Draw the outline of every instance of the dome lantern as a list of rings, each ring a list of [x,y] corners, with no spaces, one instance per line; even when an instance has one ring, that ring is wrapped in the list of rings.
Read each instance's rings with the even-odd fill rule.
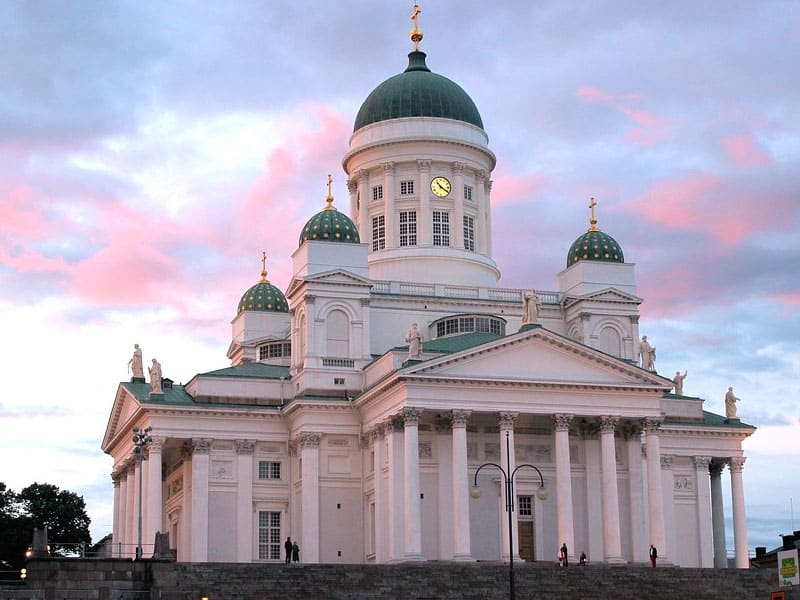
[[[566,266],[568,267],[580,261],[599,261],[625,263],[621,246],[611,236],[604,233],[597,226],[597,220],[595,214],[595,207],[598,203],[592,197],[589,206],[591,212],[590,225],[587,231],[573,242],[568,253]]]

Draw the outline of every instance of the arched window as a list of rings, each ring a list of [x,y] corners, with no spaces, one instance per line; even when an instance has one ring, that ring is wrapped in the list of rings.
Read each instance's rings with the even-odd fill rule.
[[[607,326],[600,330],[598,337],[598,349],[611,355],[621,357],[622,353],[621,337],[620,336],[616,329]]]
[[[329,357],[349,357],[349,320],[347,315],[341,310],[333,310],[326,316],[326,355]]]

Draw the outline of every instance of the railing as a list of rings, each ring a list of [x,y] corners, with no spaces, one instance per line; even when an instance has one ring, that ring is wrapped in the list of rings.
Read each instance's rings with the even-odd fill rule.
[[[354,368],[355,362],[353,359],[337,358],[322,358],[322,366],[330,368]]]
[[[523,295],[527,290],[512,288],[484,288],[476,286],[463,286],[440,284],[431,284],[381,280],[373,282],[372,292],[378,294],[408,295],[476,299],[483,299],[523,303]],[[537,291],[535,291],[542,304],[560,304],[560,294],[556,291]]]

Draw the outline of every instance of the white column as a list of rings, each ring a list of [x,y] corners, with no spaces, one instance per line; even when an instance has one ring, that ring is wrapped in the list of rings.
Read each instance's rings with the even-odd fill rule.
[[[420,188],[419,195],[420,199],[419,214],[417,215],[418,241],[418,246],[432,246],[432,215],[430,205],[430,183],[431,175],[430,171],[431,165],[431,160],[418,160]]]
[[[471,561],[469,498],[469,478],[467,448],[467,422],[470,415],[470,411],[454,410],[452,414],[452,465],[453,493],[452,502],[453,530],[454,534],[453,545],[454,552],[452,557],[457,561]]]
[[[661,458],[659,433],[660,421],[655,419],[648,419],[645,422],[646,440],[647,481],[648,499],[649,533],[649,543],[654,545],[658,552],[660,561],[664,561],[672,550],[666,545],[661,470]]]
[[[361,243],[368,243],[371,252],[371,243],[372,239],[371,232],[371,225],[369,217],[369,205],[372,199],[371,192],[369,188],[369,174],[367,170],[361,170],[357,172],[359,203],[359,210],[358,221],[359,235]]]
[[[423,410],[414,408],[405,408],[402,412],[404,423],[404,491],[405,513],[404,560],[409,561],[424,560],[421,547],[421,516],[419,466],[419,448],[418,425]]]
[[[387,486],[388,506],[386,526],[388,530],[389,561],[402,561],[404,552],[403,541],[404,522],[403,493],[403,438],[402,434],[403,428],[403,420],[398,417],[392,417],[385,422],[385,429],[387,437],[388,463],[388,473]]]
[[[464,249],[464,229],[463,225],[464,209],[464,191],[463,174],[465,165],[455,161],[452,166],[454,177],[454,183],[451,192],[453,199],[454,205],[454,227],[451,238],[453,247],[459,249]]]
[[[568,414],[554,414],[555,440],[556,490],[557,513],[558,545],[566,544],[570,559],[574,560],[575,553],[574,542],[574,528],[573,507],[570,452],[569,443],[569,427],[574,415]]]
[[[165,438],[154,438],[148,447],[147,472],[146,522],[144,529],[143,548],[149,548],[155,541],[155,534],[161,531],[163,512],[162,485],[162,450]]]
[[[601,477],[599,429],[599,424],[591,422],[584,422],[582,429],[582,435],[584,439],[586,486],[587,513],[586,517],[588,530],[588,560],[595,562],[601,562],[604,558],[603,551]]]
[[[375,516],[374,523],[375,562],[379,564],[388,562],[388,521],[386,517],[387,513],[384,470],[386,460],[385,445],[385,428],[384,424],[378,424],[370,431],[373,444],[374,458],[374,475],[373,479],[374,485]]]
[[[207,562],[208,558],[209,491],[209,467],[211,439],[192,439],[192,479],[191,502],[191,539],[190,562]]]
[[[114,489],[114,505],[112,535],[112,550],[111,555],[114,559],[120,556],[119,550],[121,541],[121,532],[124,527],[124,507],[126,478],[121,470],[116,470],[112,472],[112,477]]]
[[[452,418],[447,418],[446,414],[442,414],[436,421],[435,427],[436,433],[434,454],[437,458],[438,468],[437,488],[438,494],[437,519],[438,517],[438,556],[425,556],[429,560],[454,560],[454,538],[456,534],[456,529],[463,526],[463,522],[455,521],[454,494],[454,444]]]
[[[386,248],[394,248],[399,246],[399,240],[397,226],[397,217],[395,213],[395,195],[397,192],[395,180],[395,168],[392,162],[382,163],[384,175],[384,206],[385,228],[385,238]]]
[[[674,474],[672,470],[674,461],[674,456],[670,455],[662,455],[660,459],[660,470],[662,485],[662,501],[664,518],[665,546],[669,552],[669,555],[675,564],[680,565],[680,556],[678,549],[677,526],[675,512],[674,483]],[[661,564],[667,562],[659,547],[658,552],[659,556],[658,559]]]
[[[478,171],[476,175],[474,191],[477,211],[475,227],[476,227],[476,249],[480,253],[491,257],[491,236],[489,216],[490,195],[491,183],[488,178],[489,174],[485,171]]]
[[[301,505],[300,548],[304,563],[314,564],[319,563],[319,525],[320,503],[319,474],[319,449],[322,437],[322,433],[304,433],[299,436],[300,454],[302,462],[301,487],[302,498]]]
[[[515,451],[514,426],[518,413],[514,412],[499,412],[501,465],[509,478],[516,468]],[[502,542],[501,553],[503,560],[509,560],[509,536],[512,536],[514,559],[519,559],[517,512],[512,513],[511,528],[509,532],[508,517],[505,508],[508,504],[507,487],[501,491],[500,498],[504,509],[500,511],[501,519]],[[513,501],[516,508],[516,501],[514,497]],[[504,482],[501,481],[501,489]]]
[[[615,429],[618,421],[618,417],[602,416],[601,421],[601,446],[602,480],[604,551],[606,561],[610,563],[619,563],[624,562],[621,555],[621,544],[618,487],[616,465],[615,438]]]
[[[711,461],[711,457],[705,456],[693,456],[696,479],[696,495],[698,526],[700,566],[704,568],[713,568],[713,545],[712,522],[709,476],[709,468]]]
[[[627,429],[626,434],[627,458],[629,474],[628,487],[630,528],[632,555],[632,560],[636,562],[646,562],[648,558],[649,543],[647,544],[647,533],[645,529],[644,488],[642,456],[641,429],[637,427]]]
[[[745,510],[745,503],[742,474],[743,468],[746,458],[742,457],[731,457],[729,465],[731,480],[732,508],[733,514],[734,540],[736,559],[736,567],[744,569],[749,568],[749,557]]]
[[[712,512],[712,521],[714,556],[714,568],[727,568],[728,564],[727,559],[726,534],[724,520],[724,510],[721,475],[726,463],[723,461],[712,461],[710,468],[710,480]]]
[[[358,223],[358,182],[357,178],[353,177],[347,180],[347,185],[349,194],[350,206],[349,216],[354,223]]]
[[[253,488],[254,456],[255,440],[236,440],[235,444],[237,455],[237,533],[236,537],[237,545],[236,558],[237,562],[253,562],[253,535],[254,531],[253,514]]]
[[[123,556],[131,558],[135,556],[137,515],[136,510],[137,481],[136,478],[136,461],[131,461],[128,468],[126,478],[127,483],[126,490],[126,506],[125,510],[126,518],[124,532],[124,538]]]

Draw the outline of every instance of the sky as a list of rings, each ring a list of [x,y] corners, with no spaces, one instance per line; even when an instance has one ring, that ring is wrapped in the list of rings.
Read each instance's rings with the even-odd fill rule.
[[[349,206],[342,161],[359,105],[379,83],[406,68],[412,2],[389,0],[203,2],[7,0],[0,5],[0,201],[0,456],[0,480],[16,491],[34,482],[55,484],[85,497],[94,540],[112,531],[111,459],[99,450],[117,387],[136,342],[142,346],[146,362],[157,356],[166,377],[185,383],[195,374],[226,366],[231,322],[242,294],[259,279],[263,249],[271,282],[285,290],[301,226],[324,205],[328,172],[340,210]],[[500,286],[555,290],[570,244],[588,228],[588,198],[596,197],[598,226],[619,241],[628,262],[635,263],[641,306],[640,332],[657,348],[657,370],[666,377],[688,368],[684,393],[705,398],[704,408],[724,415],[724,392],[734,385],[742,420],[759,428],[745,443],[744,481],[750,546],[777,546],[780,534],[800,528],[800,383],[800,80],[799,1],[526,1],[422,0],[420,22],[430,69],[459,83],[477,104],[497,160],[492,189],[494,257],[502,273]]]

